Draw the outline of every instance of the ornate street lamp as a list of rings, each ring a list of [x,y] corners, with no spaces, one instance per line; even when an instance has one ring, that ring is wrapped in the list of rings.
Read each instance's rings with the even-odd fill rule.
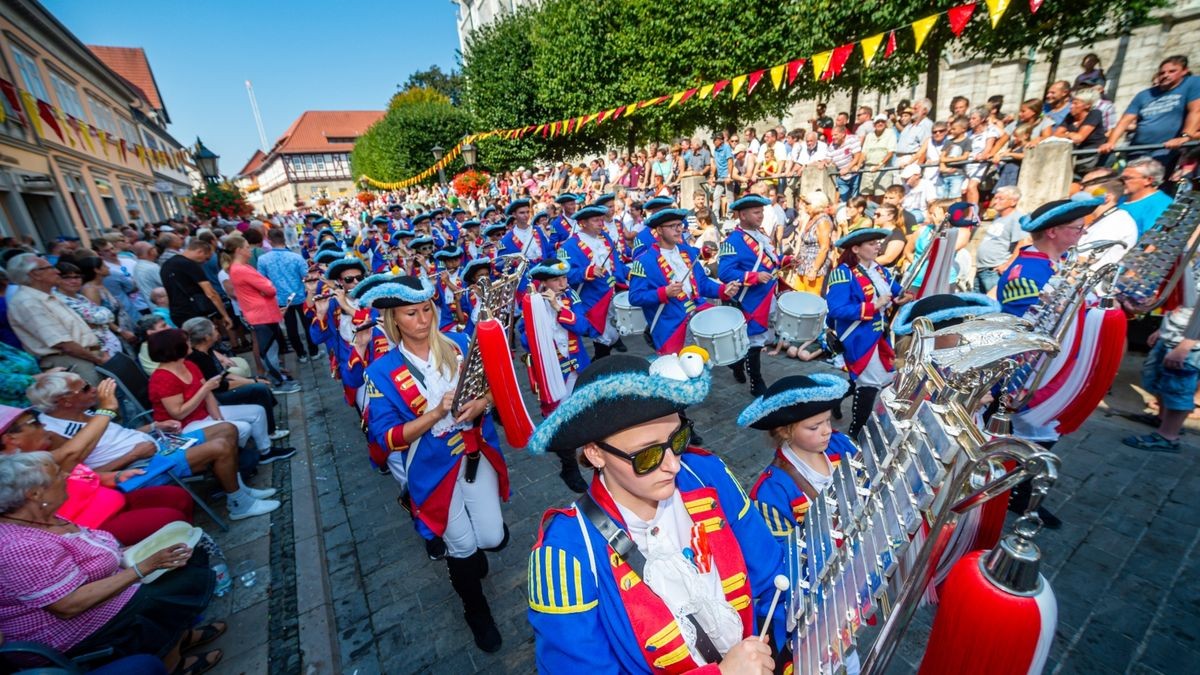
[[[464,162],[467,168],[471,168],[476,164],[477,156],[477,147],[468,141],[463,143],[461,151]]]
[[[439,145],[435,145],[431,150],[436,161],[440,162],[444,155],[444,149]],[[438,169],[439,183],[445,184],[446,180],[443,168],[439,165]]]
[[[219,165],[219,155],[213,152],[204,145],[198,136],[197,138],[195,150],[193,154],[193,158],[199,172],[206,183],[215,184],[220,182]]]

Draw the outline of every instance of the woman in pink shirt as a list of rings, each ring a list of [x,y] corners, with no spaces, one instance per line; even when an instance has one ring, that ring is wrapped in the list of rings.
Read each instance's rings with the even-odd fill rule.
[[[221,256],[223,265],[228,261],[230,281],[243,316],[250,325],[255,334],[264,366],[271,381],[277,387],[292,379],[284,374],[270,353],[271,346],[284,346],[284,337],[280,325],[282,314],[277,301],[277,292],[271,281],[257,271],[250,263],[252,251],[246,239],[239,235],[231,235],[226,238]]]

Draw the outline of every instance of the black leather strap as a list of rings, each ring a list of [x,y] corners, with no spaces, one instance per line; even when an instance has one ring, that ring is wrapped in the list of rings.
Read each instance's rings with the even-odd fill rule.
[[[617,526],[609,516],[605,513],[588,493],[584,493],[576,502],[582,514],[594,525],[617,555],[624,559],[639,577],[643,579],[646,559],[626,532]],[[695,647],[709,664],[719,664],[722,659],[720,652],[693,615],[689,613],[686,617],[693,627],[696,635]]]

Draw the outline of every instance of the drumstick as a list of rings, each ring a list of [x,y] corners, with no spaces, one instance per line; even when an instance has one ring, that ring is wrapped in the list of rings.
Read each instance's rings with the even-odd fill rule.
[[[790,582],[787,576],[777,574],[774,578],[774,584],[776,589],[768,612],[764,621],[760,636],[760,641],[766,642],[766,637],[769,630],[771,620],[781,593],[787,591],[790,586]]]

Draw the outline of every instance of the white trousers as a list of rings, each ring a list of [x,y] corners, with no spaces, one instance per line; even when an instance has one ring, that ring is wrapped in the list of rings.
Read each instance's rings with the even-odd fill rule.
[[[253,439],[258,450],[264,453],[270,449],[271,444],[267,428],[267,422],[265,410],[260,405],[247,404],[243,405],[223,405],[218,406],[225,421],[229,422],[237,428],[239,446],[245,446],[249,440]],[[202,429],[219,423],[219,421],[207,416],[207,418],[190,423],[181,430],[185,433]]]
[[[504,524],[499,493],[498,475],[486,458],[481,455],[475,481],[468,484],[465,479],[466,461],[460,463],[456,484],[450,503],[446,529],[443,537],[449,557],[463,558],[470,556],[478,549],[494,548],[503,541]]]
[[[883,365],[877,348],[872,355],[867,365],[858,377],[856,381],[858,385],[866,387],[882,388],[891,383],[895,379],[895,374],[894,370],[890,371]]]

